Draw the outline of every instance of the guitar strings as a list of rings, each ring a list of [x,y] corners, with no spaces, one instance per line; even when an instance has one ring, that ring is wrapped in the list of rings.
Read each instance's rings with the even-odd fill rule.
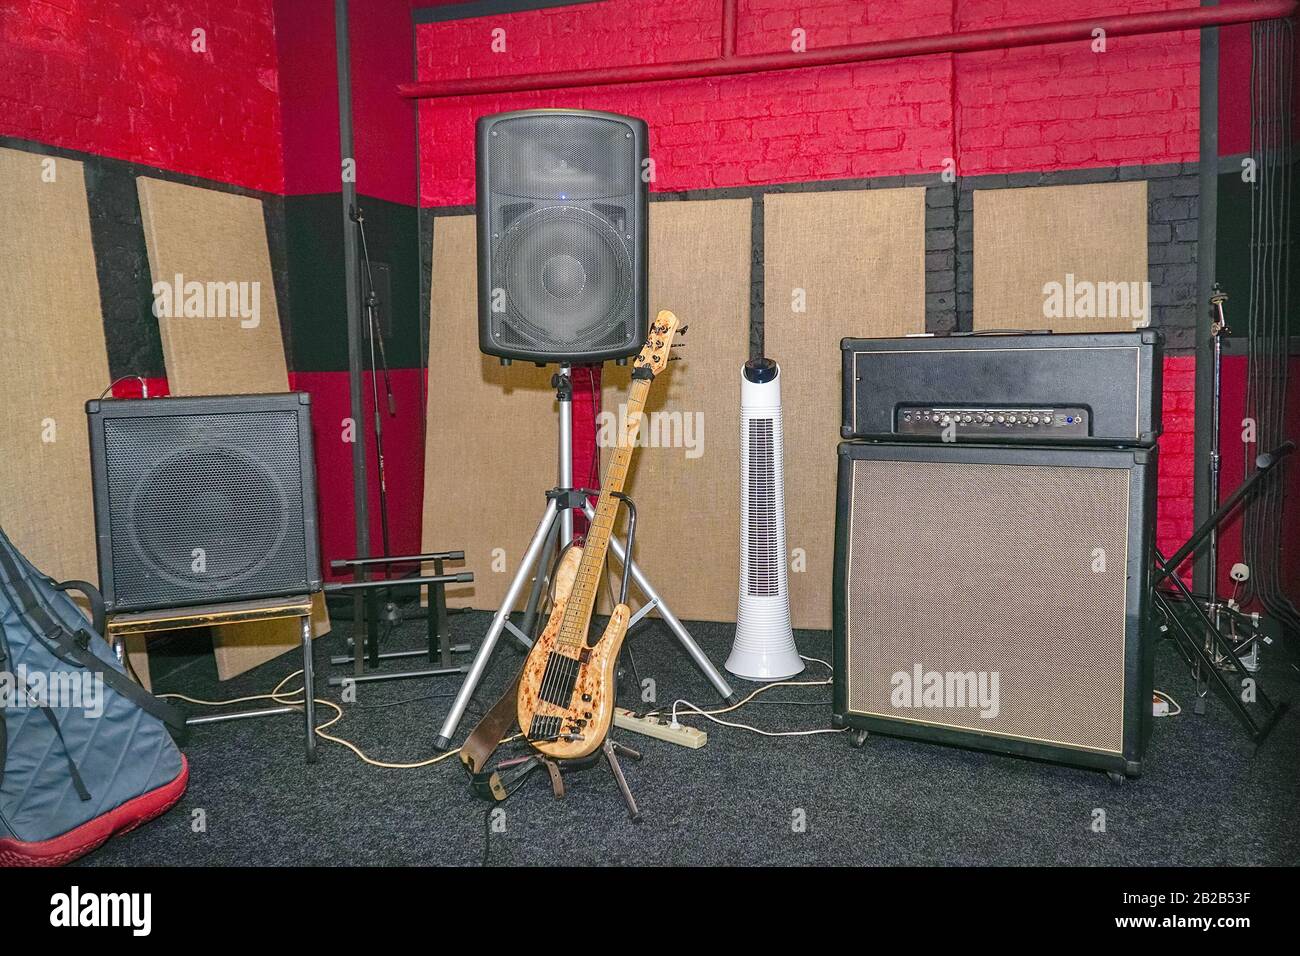
[[[548,653],[543,673],[543,678],[538,691],[538,709],[548,693],[558,697],[564,687],[570,686],[570,703],[572,694],[581,667],[580,658],[570,658],[562,653],[558,655],[564,661],[557,663],[553,651]],[[556,645],[573,648],[570,644],[572,637],[571,631],[577,626],[572,623],[573,605],[566,601],[566,607],[561,619],[559,636]],[[610,476],[618,465],[618,454],[625,447],[630,449],[635,446],[635,440],[624,443],[627,436],[619,435],[620,445],[615,452],[615,457],[611,462],[606,475],[606,483],[610,481]],[[602,508],[614,499],[603,487],[593,517],[592,525],[600,521],[603,515]],[[582,582],[583,564],[588,553],[584,548],[584,561],[580,561],[574,588]],[[611,519],[609,528],[600,527],[607,539],[613,529],[613,523]],[[597,592],[595,585],[590,585],[590,599],[594,602]],[[637,398],[633,397],[630,401],[644,406],[645,397]],[[647,385],[641,391],[649,391]],[[532,720],[539,715],[534,712]],[[573,680],[573,686],[570,685],[570,676]],[[626,466],[624,466],[624,476],[626,473]]]

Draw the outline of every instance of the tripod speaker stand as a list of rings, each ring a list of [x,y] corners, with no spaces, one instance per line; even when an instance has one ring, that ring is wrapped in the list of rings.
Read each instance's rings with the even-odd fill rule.
[[[508,630],[525,648],[533,646],[531,636],[544,581],[547,559],[557,544],[563,549],[573,538],[572,508],[581,503],[589,519],[594,515],[594,509],[584,494],[572,486],[572,387],[569,365],[562,365],[554,378],[559,414],[558,486],[547,493],[546,507],[498,610],[441,727],[435,746],[442,751],[448,749],[467,706],[483,676],[501,634]],[[735,693],[647,577],[616,538],[611,538],[609,548],[647,600],[628,622],[629,630],[655,609],[695,663],[727,703],[735,702]],[[522,628],[509,619],[513,609],[531,575],[532,587]]]

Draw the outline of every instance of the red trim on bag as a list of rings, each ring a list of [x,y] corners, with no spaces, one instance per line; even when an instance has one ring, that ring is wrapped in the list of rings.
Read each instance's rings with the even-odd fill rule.
[[[45,841],[27,842],[11,839],[0,839],[0,866],[12,867],[57,866],[64,865],[94,850],[114,835],[127,832],[159,816],[177,803],[187,787],[189,770],[186,758],[181,754],[182,768],[176,778],[164,785],[141,795],[57,837]]]

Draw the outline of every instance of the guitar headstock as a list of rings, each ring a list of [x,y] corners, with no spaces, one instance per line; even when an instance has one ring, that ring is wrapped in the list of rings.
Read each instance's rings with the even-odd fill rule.
[[[635,368],[648,368],[654,376],[660,374],[671,360],[670,349],[676,347],[672,341],[679,331],[684,334],[686,330],[685,325],[679,328],[680,320],[671,310],[661,310],[650,327],[645,345],[633,363]]]

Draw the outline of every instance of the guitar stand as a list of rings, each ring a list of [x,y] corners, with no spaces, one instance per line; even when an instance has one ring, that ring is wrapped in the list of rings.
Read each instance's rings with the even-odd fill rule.
[[[511,795],[535,769],[545,768],[548,772],[554,797],[558,800],[566,798],[566,789],[562,774],[570,771],[587,769],[603,758],[611,772],[626,806],[629,820],[634,823],[640,823],[642,819],[637,804],[618,759],[619,755],[637,761],[642,759],[641,753],[606,737],[599,752],[577,760],[561,761],[539,754],[502,761],[493,772],[473,775],[473,786],[481,797],[499,802]]]
[[[1180,655],[1192,669],[1199,690],[1203,682],[1216,687],[1257,746],[1262,743],[1288,708],[1286,703],[1274,704],[1255,681],[1255,701],[1264,713],[1260,721],[1242,699],[1239,689],[1246,680],[1255,680],[1240,660],[1237,647],[1222,631],[1212,604],[1208,611],[1177,574],[1178,567],[1212,536],[1246,496],[1251,493],[1281,459],[1295,450],[1295,444],[1289,441],[1256,459],[1256,471],[1229,496],[1173,555],[1166,559],[1158,549],[1154,549],[1155,569],[1151,584],[1152,600],[1164,619],[1164,630],[1169,632]],[[1182,605],[1193,610],[1193,627],[1189,627],[1177,610]],[[1239,680],[1235,689],[1223,672],[1224,666]],[[1166,580],[1172,584],[1172,589],[1158,587]],[[1212,565],[1210,575],[1218,572]]]
[[[444,561],[464,560],[464,551],[449,551],[415,555],[332,561],[330,567],[336,570],[352,569],[352,582],[326,584],[326,594],[354,594],[358,613],[354,613],[352,653],[330,657],[331,666],[354,665],[354,675],[347,677],[330,677],[329,686],[462,674],[469,668],[455,663],[453,654],[469,652],[469,644],[451,645],[445,589],[447,583],[467,583],[475,580],[472,572],[444,573]],[[377,594],[401,586],[425,587],[427,591],[427,648],[419,650],[379,652],[379,618]],[[428,562],[433,562],[435,574],[428,576],[367,580],[370,568],[381,567],[389,571],[393,565],[413,565],[417,567]],[[426,656],[432,668],[386,673],[373,673],[385,661]]]
[[[642,817],[618,759],[621,755],[639,761],[643,758],[639,752],[612,740],[606,732],[599,751],[583,757],[564,761],[539,753],[502,761],[494,771],[471,772],[472,785],[480,797],[500,802],[508,798],[537,767],[546,767],[555,799],[564,799],[566,791],[562,775],[566,769],[586,769],[603,757],[615,780],[632,822],[639,823]],[[628,510],[627,532],[623,548],[624,557],[633,554],[637,524],[637,510],[634,501],[624,493],[613,491],[612,495]],[[556,489],[547,494],[553,507],[558,500],[566,507],[577,507],[593,493],[590,489]],[[617,603],[624,606],[628,600],[630,580],[634,566],[632,560],[624,560]],[[538,534],[550,536],[551,527],[538,528]],[[617,540],[612,534],[609,539],[612,544]]]

